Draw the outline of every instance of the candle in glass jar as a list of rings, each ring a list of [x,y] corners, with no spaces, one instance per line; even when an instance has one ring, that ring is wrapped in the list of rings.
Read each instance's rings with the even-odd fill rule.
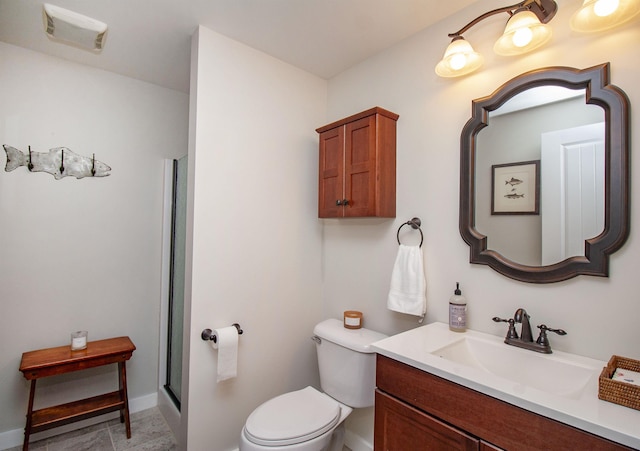
[[[88,331],[78,331],[71,334],[71,350],[81,350],[87,348],[87,339]]]
[[[344,311],[344,327],[348,329],[360,329],[362,326],[362,320],[363,316],[362,312],[358,311],[348,310],[350,311]]]

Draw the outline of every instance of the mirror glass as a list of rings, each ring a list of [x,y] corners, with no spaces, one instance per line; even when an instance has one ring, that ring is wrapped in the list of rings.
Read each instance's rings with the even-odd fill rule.
[[[545,283],[562,281],[582,274],[608,276],[608,256],[624,244],[629,232],[629,102],[623,91],[609,83],[610,64],[606,63],[587,69],[556,67],[534,70],[510,80],[489,96],[472,101],[472,117],[464,126],[461,136],[460,227],[461,236],[470,245],[470,262],[487,265],[506,276],[526,282]]]
[[[586,104],[586,89],[571,89],[555,86],[543,86],[529,89],[514,96],[499,108],[488,113],[487,126],[476,136],[476,230],[487,237],[487,247],[514,261],[525,265],[538,266],[557,263],[569,257],[585,255],[584,240],[598,236],[604,229],[604,111],[600,106]],[[527,162],[536,162],[538,167],[531,180],[527,179]],[[537,204],[538,208],[527,206],[531,203]]]

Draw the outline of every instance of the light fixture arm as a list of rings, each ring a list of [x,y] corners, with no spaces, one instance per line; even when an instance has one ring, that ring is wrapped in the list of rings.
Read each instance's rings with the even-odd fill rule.
[[[481,15],[474,19],[462,28],[456,32],[447,35],[451,38],[458,37],[478,23],[487,18],[500,13],[506,13],[512,16],[516,10],[523,8],[529,9],[532,12],[537,16],[541,23],[548,23],[553,17],[557,11],[557,3],[553,0],[525,0],[516,4],[495,9]]]

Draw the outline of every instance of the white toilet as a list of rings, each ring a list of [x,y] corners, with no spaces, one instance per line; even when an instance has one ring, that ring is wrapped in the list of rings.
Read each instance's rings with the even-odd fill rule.
[[[321,386],[324,393],[310,387],[280,395],[264,403],[255,409],[248,418],[241,434],[240,451],[342,451],[344,432],[344,421],[354,408],[371,407],[374,402],[375,376],[375,355],[369,345],[387,336],[367,329],[348,329],[343,327],[343,321],[330,319],[317,324],[314,329]]]

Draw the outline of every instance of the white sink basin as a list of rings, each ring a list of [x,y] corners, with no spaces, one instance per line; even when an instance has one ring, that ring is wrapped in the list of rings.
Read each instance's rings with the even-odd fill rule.
[[[534,388],[551,394],[574,398],[579,397],[589,381],[599,369],[575,363],[554,355],[539,354],[533,351],[517,348],[492,340],[487,340],[477,337],[465,336],[432,352],[432,354],[459,364],[478,369],[522,385]]]

